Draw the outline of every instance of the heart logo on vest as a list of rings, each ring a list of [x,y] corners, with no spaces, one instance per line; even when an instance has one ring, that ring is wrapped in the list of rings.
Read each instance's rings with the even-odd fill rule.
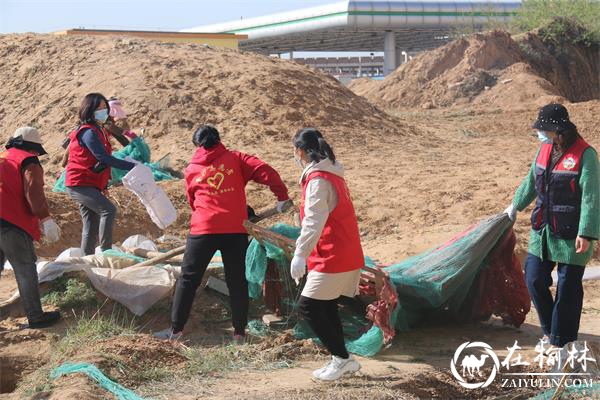
[[[570,170],[574,168],[576,164],[576,160],[572,157],[567,157],[563,162],[563,167],[568,170]]]
[[[219,172],[212,177],[207,179],[207,183],[212,187],[218,190],[221,186],[225,178],[223,174]]]

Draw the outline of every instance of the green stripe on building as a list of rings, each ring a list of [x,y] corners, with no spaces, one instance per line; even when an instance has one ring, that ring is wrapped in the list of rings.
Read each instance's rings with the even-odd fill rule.
[[[228,31],[222,33],[242,33],[258,29],[277,27],[301,23],[346,16],[374,16],[393,17],[397,16],[416,17],[466,17],[470,18],[481,17],[512,17],[516,15],[516,11],[509,12],[499,11],[470,11],[460,12],[416,11],[381,12],[373,11],[345,11],[320,16],[310,17],[287,21],[266,24],[245,28]]]

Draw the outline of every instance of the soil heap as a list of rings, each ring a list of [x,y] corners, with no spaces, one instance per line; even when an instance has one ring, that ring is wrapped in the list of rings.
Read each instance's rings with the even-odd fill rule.
[[[358,94],[364,96],[380,106],[395,109],[406,107],[434,108],[456,106],[467,104],[495,106],[507,109],[538,107],[551,101],[574,102],[586,101],[600,98],[600,48],[598,44],[582,43],[578,38],[583,37],[583,28],[567,20],[557,19],[546,27],[514,37],[503,31],[480,33],[458,39],[435,50],[423,53],[401,67],[381,82],[360,80],[349,86]],[[559,25],[563,31],[561,37],[555,34]]]
[[[169,152],[180,168],[192,153],[191,133],[200,123],[215,124],[224,134],[224,141],[230,146],[253,148],[258,143],[262,148],[289,149],[291,135],[300,127],[315,126],[330,134],[336,132],[340,140],[351,139],[366,128],[375,126],[382,131],[393,132],[399,129],[397,122],[341,85],[331,76],[298,64],[255,54],[190,44],[170,44],[144,40],[113,37],[74,37],[26,34],[0,36],[0,130],[5,141],[18,126],[31,125],[40,127],[54,166],[51,172],[57,172],[60,155],[58,147],[64,137],[78,123],[77,110],[84,95],[91,92],[100,92],[107,96],[119,96],[130,115],[130,125],[137,131],[144,126],[155,157]]]

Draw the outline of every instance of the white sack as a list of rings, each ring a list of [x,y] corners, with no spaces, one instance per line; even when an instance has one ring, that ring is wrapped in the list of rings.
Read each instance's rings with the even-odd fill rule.
[[[137,196],[146,208],[149,215],[152,220],[159,228],[164,229],[176,221],[177,215],[176,210],[164,191],[155,182],[150,168],[142,164],[138,164],[122,178],[123,185]]]
[[[139,235],[134,235],[129,237],[122,243],[121,247],[127,250],[132,250],[138,248],[150,251],[158,251],[158,249],[153,241],[146,237],[138,234]]]

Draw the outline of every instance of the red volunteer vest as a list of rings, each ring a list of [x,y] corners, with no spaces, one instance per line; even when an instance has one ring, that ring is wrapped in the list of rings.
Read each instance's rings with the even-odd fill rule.
[[[304,219],[304,207],[308,183],[317,177],[325,179],[331,183],[337,192],[338,204],[330,214],[317,244],[307,260],[308,271],[315,271],[327,273],[338,273],[356,270],[364,267],[364,256],[361,245],[357,220],[355,212],[350,196],[349,190],[344,179],[334,174],[320,171],[309,174],[302,184],[302,200],[300,208],[301,221]]]
[[[245,184],[239,158],[227,150],[209,165],[191,164],[185,169],[186,188],[190,195],[193,208],[190,231],[191,235],[246,233],[246,229],[243,226],[243,221],[248,218],[245,191]]]
[[[535,175],[535,187],[537,195],[536,204],[531,217],[532,226],[534,230],[540,230],[548,225],[554,237],[567,240],[574,240],[578,234],[581,209],[581,190],[579,186],[579,179],[583,154],[590,145],[580,138],[568,148],[552,170],[548,170],[550,162],[553,146],[552,144],[543,144],[536,160]]]
[[[98,161],[90,151],[79,143],[78,135],[86,129],[92,129],[99,137],[107,153],[112,155],[112,148],[109,138],[109,134],[104,130],[90,124],[84,124],[72,132],[69,136],[70,141],[68,162],[66,170],[66,179],[65,184],[67,187],[80,186],[94,187],[103,190],[107,187],[111,176],[111,169],[108,165],[102,172],[97,173],[92,170]]]
[[[40,235],[39,218],[33,214],[25,197],[23,177],[21,167],[24,160],[33,156],[31,153],[15,148],[11,148],[0,154],[0,218],[20,228],[31,236],[36,241],[40,241]]]

